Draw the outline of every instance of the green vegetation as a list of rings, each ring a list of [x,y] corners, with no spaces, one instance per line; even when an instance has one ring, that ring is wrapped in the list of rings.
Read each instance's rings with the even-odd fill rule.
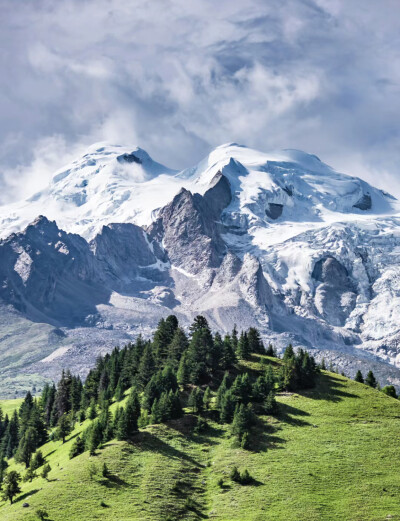
[[[39,513],[54,521],[95,519],[104,520],[185,520],[206,519],[251,521],[264,520],[357,520],[400,519],[399,428],[400,402],[387,393],[330,372],[321,372],[307,353],[287,350],[282,360],[261,354],[262,347],[255,332],[238,334],[235,330],[225,339],[210,335],[202,317],[197,318],[188,340],[171,317],[169,325],[175,332],[163,337],[165,323],[159,327],[152,343],[138,342],[100,360],[83,386],[66,372],[56,390],[48,387],[38,403],[27,396],[19,410],[19,439],[5,476],[18,477],[13,501],[0,501],[0,518],[5,521],[40,519]],[[32,439],[28,429],[43,427],[35,414],[39,410],[45,426],[46,410],[50,425],[49,440],[27,456]],[[177,374],[183,366],[186,382],[181,384]],[[202,359],[193,352],[193,344],[204,353]],[[225,355],[219,357],[214,351],[215,343]],[[246,342],[252,344],[252,350],[247,352]]]

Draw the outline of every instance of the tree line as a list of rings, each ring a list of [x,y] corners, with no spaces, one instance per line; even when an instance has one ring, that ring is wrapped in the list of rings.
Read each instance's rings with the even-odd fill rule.
[[[147,340],[140,336],[134,341],[99,358],[83,384],[79,377],[64,370],[57,385],[46,384],[40,397],[34,399],[29,391],[18,410],[9,417],[0,413],[0,481],[3,485],[3,496],[11,500],[18,486],[18,473],[6,473],[7,460],[12,457],[27,468],[24,479],[33,480],[40,468],[46,479],[50,469],[40,451],[40,447],[50,439],[57,439],[64,443],[77,421],[92,420],[82,434],[75,439],[70,451],[71,458],[87,450],[94,454],[98,448],[111,439],[127,440],[133,437],[140,427],[180,418],[186,410],[198,417],[197,428],[199,433],[206,423],[204,417],[212,411],[222,423],[231,424],[231,432],[244,449],[248,447],[252,428],[259,414],[275,414],[278,409],[274,394],[279,390],[296,391],[314,386],[319,370],[314,358],[302,350],[296,351],[289,345],[277,370],[264,358],[267,363],[260,374],[252,375],[241,363],[258,354],[277,356],[271,344],[265,349],[259,332],[255,327],[239,333],[236,328],[223,337],[218,332],[213,334],[206,319],[202,316],[196,317],[187,334],[173,314],[160,321],[152,339]],[[116,401],[117,405],[111,413],[110,406]]]

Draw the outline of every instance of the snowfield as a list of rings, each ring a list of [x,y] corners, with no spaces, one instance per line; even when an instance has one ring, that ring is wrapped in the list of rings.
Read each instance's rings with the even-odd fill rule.
[[[56,172],[48,187],[25,201],[0,207],[0,266],[3,304],[12,307],[26,320],[48,324],[61,330],[66,340],[50,339],[46,348],[22,367],[54,377],[63,363],[84,373],[94,356],[118,343],[123,343],[141,331],[146,335],[161,316],[175,312],[185,325],[198,313],[205,313],[213,327],[226,332],[236,323],[243,327],[255,325],[262,330],[264,338],[282,348],[288,343],[313,349],[352,375],[358,366],[374,366],[382,382],[400,383],[400,319],[400,204],[394,197],[355,177],[336,172],[313,155],[295,150],[260,152],[235,144],[220,145],[196,166],[177,172],[154,161],[143,149],[101,143],[93,145],[82,157]],[[64,320],[63,315],[69,307],[76,310],[76,323]],[[33,290],[46,287],[40,303],[35,302]],[[0,340],[0,352],[7,352],[8,336]],[[57,225],[36,219],[41,214]],[[78,304],[73,301],[74,292],[80,299]]]

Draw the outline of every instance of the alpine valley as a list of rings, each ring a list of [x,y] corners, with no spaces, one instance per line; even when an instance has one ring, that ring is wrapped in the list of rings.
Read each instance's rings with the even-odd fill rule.
[[[258,327],[265,341],[282,350],[290,343],[313,351],[314,355],[353,377],[357,369],[372,369],[381,385],[390,384],[400,387],[400,203],[392,196],[355,177],[336,172],[314,156],[293,149],[263,153],[235,144],[220,145],[198,164],[179,173],[152,160],[145,150],[101,143],[91,146],[83,156],[56,173],[47,188],[22,202],[0,207],[0,376],[2,397],[20,395],[33,387],[40,388],[47,379],[56,379],[64,368],[84,377],[97,358],[117,345],[124,345],[140,333],[147,337],[161,318],[174,313],[182,325],[189,325],[196,314],[205,315],[213,331],[230,331],[236,322],[240,328]]]

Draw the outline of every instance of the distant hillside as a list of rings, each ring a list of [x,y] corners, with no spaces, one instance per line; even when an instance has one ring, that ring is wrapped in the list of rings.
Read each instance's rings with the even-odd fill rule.
[[[35,520],[37,508],[45,508],[51,521],[85,521],[97,519],[107,521],[149,520],[153,521],[209,519],[229,521],[294,520],[319,521],[323,520],[372,521],[400,518],[400,402],[376,390],[333,373],[323,371],[314,389],[293,393],[277,392],[278,412],[274,415],[259,414],[252,436],[252,444],[247,451],[242,449],[231,435],[231,425],[216,422],[214,390],[211,411],[203,414],[207,424],[199,433],[195,432],[196,418],[187,407],[183,418],[145,427],[128,442],[111,440],[92,457],[88,451],[69,460],[71,445],[91,422],[87,420],[77,426],[63,445],[61,441],[51,441],[42,447],[42,452],[52,469],[47,480],[37,476],[31,483],[22,483],[22,491],[13,504],[0,502],[0,517],[2,521]],[[275,371],[283,364],[281,360],[256,354],[247,361],[238,362],[237,369],[253,378],[271,365]],[[241,473],[247,469],[253,481],[246,485],[232,481],[229,475],[235,465]],[[23,465],[12,463],[9,469],[25,473]],[[109,476],[103,477],[101,471],[105,462],[108,468]]]

